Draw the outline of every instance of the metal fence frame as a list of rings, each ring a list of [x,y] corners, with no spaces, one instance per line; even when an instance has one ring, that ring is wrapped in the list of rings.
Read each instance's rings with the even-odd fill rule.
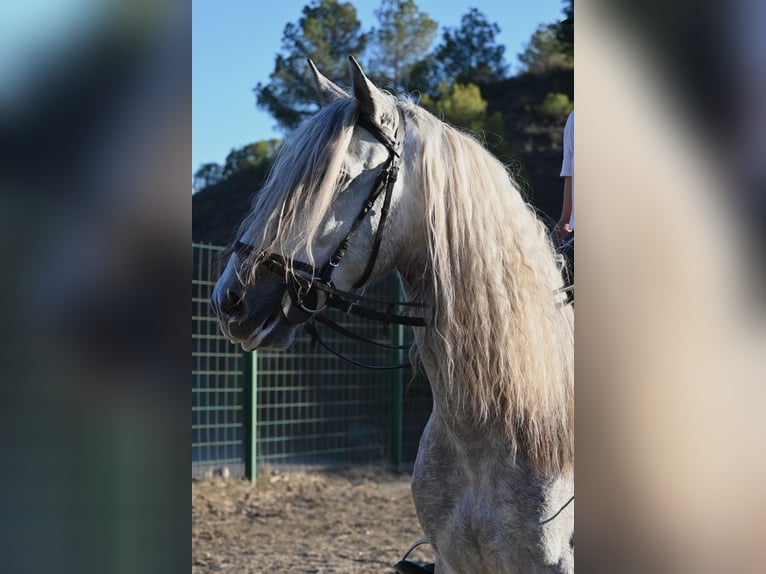
[[[192,314],[192,477],[206,476],[226,469],[232,475],[254,478],[264,467],[312,468],[348,464],[385,463],[405,467],[414,461],[420,435],[431,410],[430,388],[423,378],[413,378],[411,370],[389,371],[369,371],[343,362],[320,348],[313,349],[306,334],[298,335],[291,351],[246,353],[223,338],[210,311],[208,302],[214,281],[214,260],[221,247],[193,243]],[[366,362],[381,363],[406,360],[406,354],[367,347],[328,332],[322,339],[343,353]],[[337,313],[333,318],[357,333],[399,344],[411,336],[408,328],[396,326],[384,333],[378,325]],[[396,298],[399,290],[398,280],[390,276],[371,289],[371,294]]]

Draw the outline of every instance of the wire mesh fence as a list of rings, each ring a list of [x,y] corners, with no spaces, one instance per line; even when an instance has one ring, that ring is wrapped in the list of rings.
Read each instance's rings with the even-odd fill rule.
[[[216,322],[210,311],[209,299],[213,284],[213,272],[215,257],[220,248],[193,244],[192,309],[192,475],[197,476],[225,467],[235,474],[241,475],[245,473],[248,419],[250,414],[247,410],[245,377],[246,373],[246,355],[221,336]]]
[[[413,379],[411,369],[391,371],[373,371],[345,363],[318,346],[314,347],[309,337],[301,331],[291,349],[285,352],[260,351],[249,355],[222,337],[209,309],[209,298],[214,282],[214,261],[219,247],[193,243],[194,266],[192,304],[192,476],[200,476],[226,467],[231,474],[253,476],[259,467],[307,467],[382,462],[405,465],[414,461],[420,435],[431,411],[431,395],[427,382],[420,378]],[[352,358],[370,364],[387,364],[406,361],[406,352],[382,349],[347,339],[330,331],[321,333],[324,343]],[[347,328],[363,336],[394,344],[406,342],[411,335],[411,330],[396,326],[384,329],[380,325],[335,312],[331,318]],[[370,289],[370,294],[395,299],[399,293],[398,282],[392,275]]]

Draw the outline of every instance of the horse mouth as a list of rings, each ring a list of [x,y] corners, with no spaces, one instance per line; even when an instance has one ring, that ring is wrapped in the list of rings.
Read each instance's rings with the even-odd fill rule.
[[[258,349],[286,349],[292,341],[292,330],[285,320],[280,306],[277,306],[260,325],[254,325],[251,318],[241,322],[231,322],[228,329],[231,341],[235,343],[240,343],[243,350],[248,352]]]

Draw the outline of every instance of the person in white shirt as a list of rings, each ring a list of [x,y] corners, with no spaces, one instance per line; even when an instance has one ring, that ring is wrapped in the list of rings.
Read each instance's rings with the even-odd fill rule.
[[[564,177],[564,193],[562,210],[561,215],[553,231],[554,241],[559,244],[569,239],[569,234],[574,232],[574,204],[573,200],[574,188],[574,109],[569,115],[566,122],[564,130],[563,147],[563,158],[560,176]]]
[[[552,238],[559,252],[563,254],[566,260],[566,280],[569,285],[574,285],[574,204],[573,200],[574,188],[574,110],[569,114],[564,128],[562,169],[560,174],[564,179],[564,195],[561,215],[552,232]],[[573,301],[573,293],[569,291],[569,300]]]

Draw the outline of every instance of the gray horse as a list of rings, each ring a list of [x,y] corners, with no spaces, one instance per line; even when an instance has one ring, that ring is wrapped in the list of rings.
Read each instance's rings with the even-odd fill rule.
[[[323,295],[313,288],[320,283],[344,293],[360,288],[397,269],[408,301],[422,304],[425,326],[415,328],[416,349],[411,358],[423,367],[433,390],[434,408],[421,440],[413,475],[412,492],[422,529],[436,553],[436,574],[490,574],[574,571],[573,436],[573,311],[562,291],[561,258],[557,256],[540,221],[523,199],[505,167],[470,136],[449,126],[405,98],[397,98],[376,88],[351,59],[352,95],[313,69],[322,108],[300,126],[284,144],[264,186],[242,226],[211,300],[224,334],[247,349],[284,349],[292,343],[296,328],[323,307]],[[291,285],[313,298],[308,305]]]

